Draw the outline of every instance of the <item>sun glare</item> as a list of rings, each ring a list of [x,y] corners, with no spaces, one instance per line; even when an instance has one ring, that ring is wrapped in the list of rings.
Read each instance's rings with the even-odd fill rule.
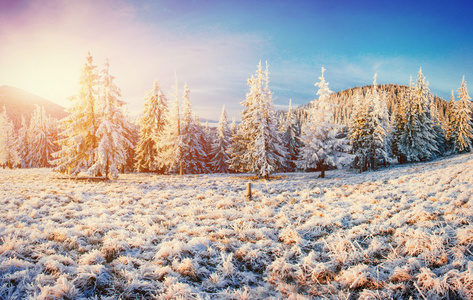
[[[20,61],[13,57],[20,57],[23,64],[17,64],[13,67],[8,68],[10,73],[8,85],[20,87],[26,91],[55,102],[63,106],[68,106],[70,102],[66,99],[77,92],[78,82],[78,78],[80,71],[81,61],[75,61],[71,57],[61,56],[51,57],[48,52],[40,49],[44,47],[35,47],[35,49],[23,49],[12,54],[12,61]]]

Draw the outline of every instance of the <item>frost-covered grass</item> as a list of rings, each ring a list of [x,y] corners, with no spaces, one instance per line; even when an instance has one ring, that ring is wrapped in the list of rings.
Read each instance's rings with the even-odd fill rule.
[[[145,174],[122,174],[117,181],[93,182],[70,180],[47,169],[19,170],[0,170],[0,299],[73,299],[78,298],[101,299],[208,299],[319,298],[354,299],[416,299],[473,299],[473,155],[469,154],[427,163],[402,166],[361,174],[348,171],[328,171],[326,179],[317,179],[318,173],[302,173],[280,174],[272,181],[253,181],[253,201],[245,199],[245,186],[248,179],[243,175],[160,176]]]

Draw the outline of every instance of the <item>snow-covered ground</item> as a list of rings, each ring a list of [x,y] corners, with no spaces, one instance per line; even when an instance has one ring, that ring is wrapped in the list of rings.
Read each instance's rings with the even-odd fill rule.
[[[63,298],[116,299],[207,299],[324,298],[349,299],[397,298],[402,299],[473,298],[473,154],[468,154],[430,162],[397,167],[361,174],[350,171],[328,171],[325,179],[317,178],[318,173],[299,173],[281,174],[269,181],[253,181],[253,200],[245,199],[245,186],[249,179],[244,175],[161,176],[146,174],[127,174],[112,182],[91,182],[69,179],[48,169],[0,170],[0,299],[59,299]]]

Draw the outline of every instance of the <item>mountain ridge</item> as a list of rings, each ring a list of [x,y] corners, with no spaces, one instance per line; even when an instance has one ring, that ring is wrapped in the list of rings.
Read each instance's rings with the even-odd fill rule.
[[[64,107],[44,98],[19,88],[7,85],[0,85],[0,109],[6,108],[7,114],[13,122],[16,129],[18,129],[21,125],[21,117],[23,116],[28,123],[34,110],[36,105],[44,107],[47,115],[57,119],[61,119],[67,115]]]
[[[334,122],[343,125],[348,125],[352,111],[354,99],[357,93],[363,96],[374,86],[372,85],[366,85],[358,87],[357,86],[330,94],[329,101],[336,105],[334,113]],[[386,93],[387,108],[390,115],[394,108],[399,102],[401,97],[402,97],[408,92],[409,86],[398,84],[378,84],[378,91]],[[446,100],[432,93],[430,93],[439,113],[439,118],[443,121],[446,117],[446,110],[448,103]],[[307,119],[307,110],[313,105],[313,101],[300,105],[295,109],[295,113],[302,119]]]

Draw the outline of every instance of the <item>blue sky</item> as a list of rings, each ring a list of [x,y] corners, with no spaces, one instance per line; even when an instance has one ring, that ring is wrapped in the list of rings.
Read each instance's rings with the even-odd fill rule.
[[[315,99],[317,90],[314,86],[322,66],[327,69],[325,76],[333,91],[370,84],[374,74],[378,73],[378,83],[408,84],[410,75],[415,76],[421,66],[433,93],[448,99],[452,89],[457,90],[464,74],[468,82],[473,79],[473,5],[466,1],[228,1],[119,1],[103,0],[91,1],[30,0],[12,1],[0,0],[0,63],[5,71],[0,72],[0,85],[7,84],[19,87],[66,106],[66,98],[77,93],[77,82],[86,53],[90,50],[99,67],[106,58],[110,58],[110,69],[132,113],[142,110],[145,91],[151,88],[155,78],[160,81],[165,93],[170,90],[176,71],[181,88],[186,81],[190,88],[194,111],[202,118],[217,119],[224,104],[232,117],[239,118],[240,104],[248,90],[246,81],[255,72],[258,61],[268,62],[270,71],[270,85],[277,107],[286,106],[291,98],[296,106]]]

